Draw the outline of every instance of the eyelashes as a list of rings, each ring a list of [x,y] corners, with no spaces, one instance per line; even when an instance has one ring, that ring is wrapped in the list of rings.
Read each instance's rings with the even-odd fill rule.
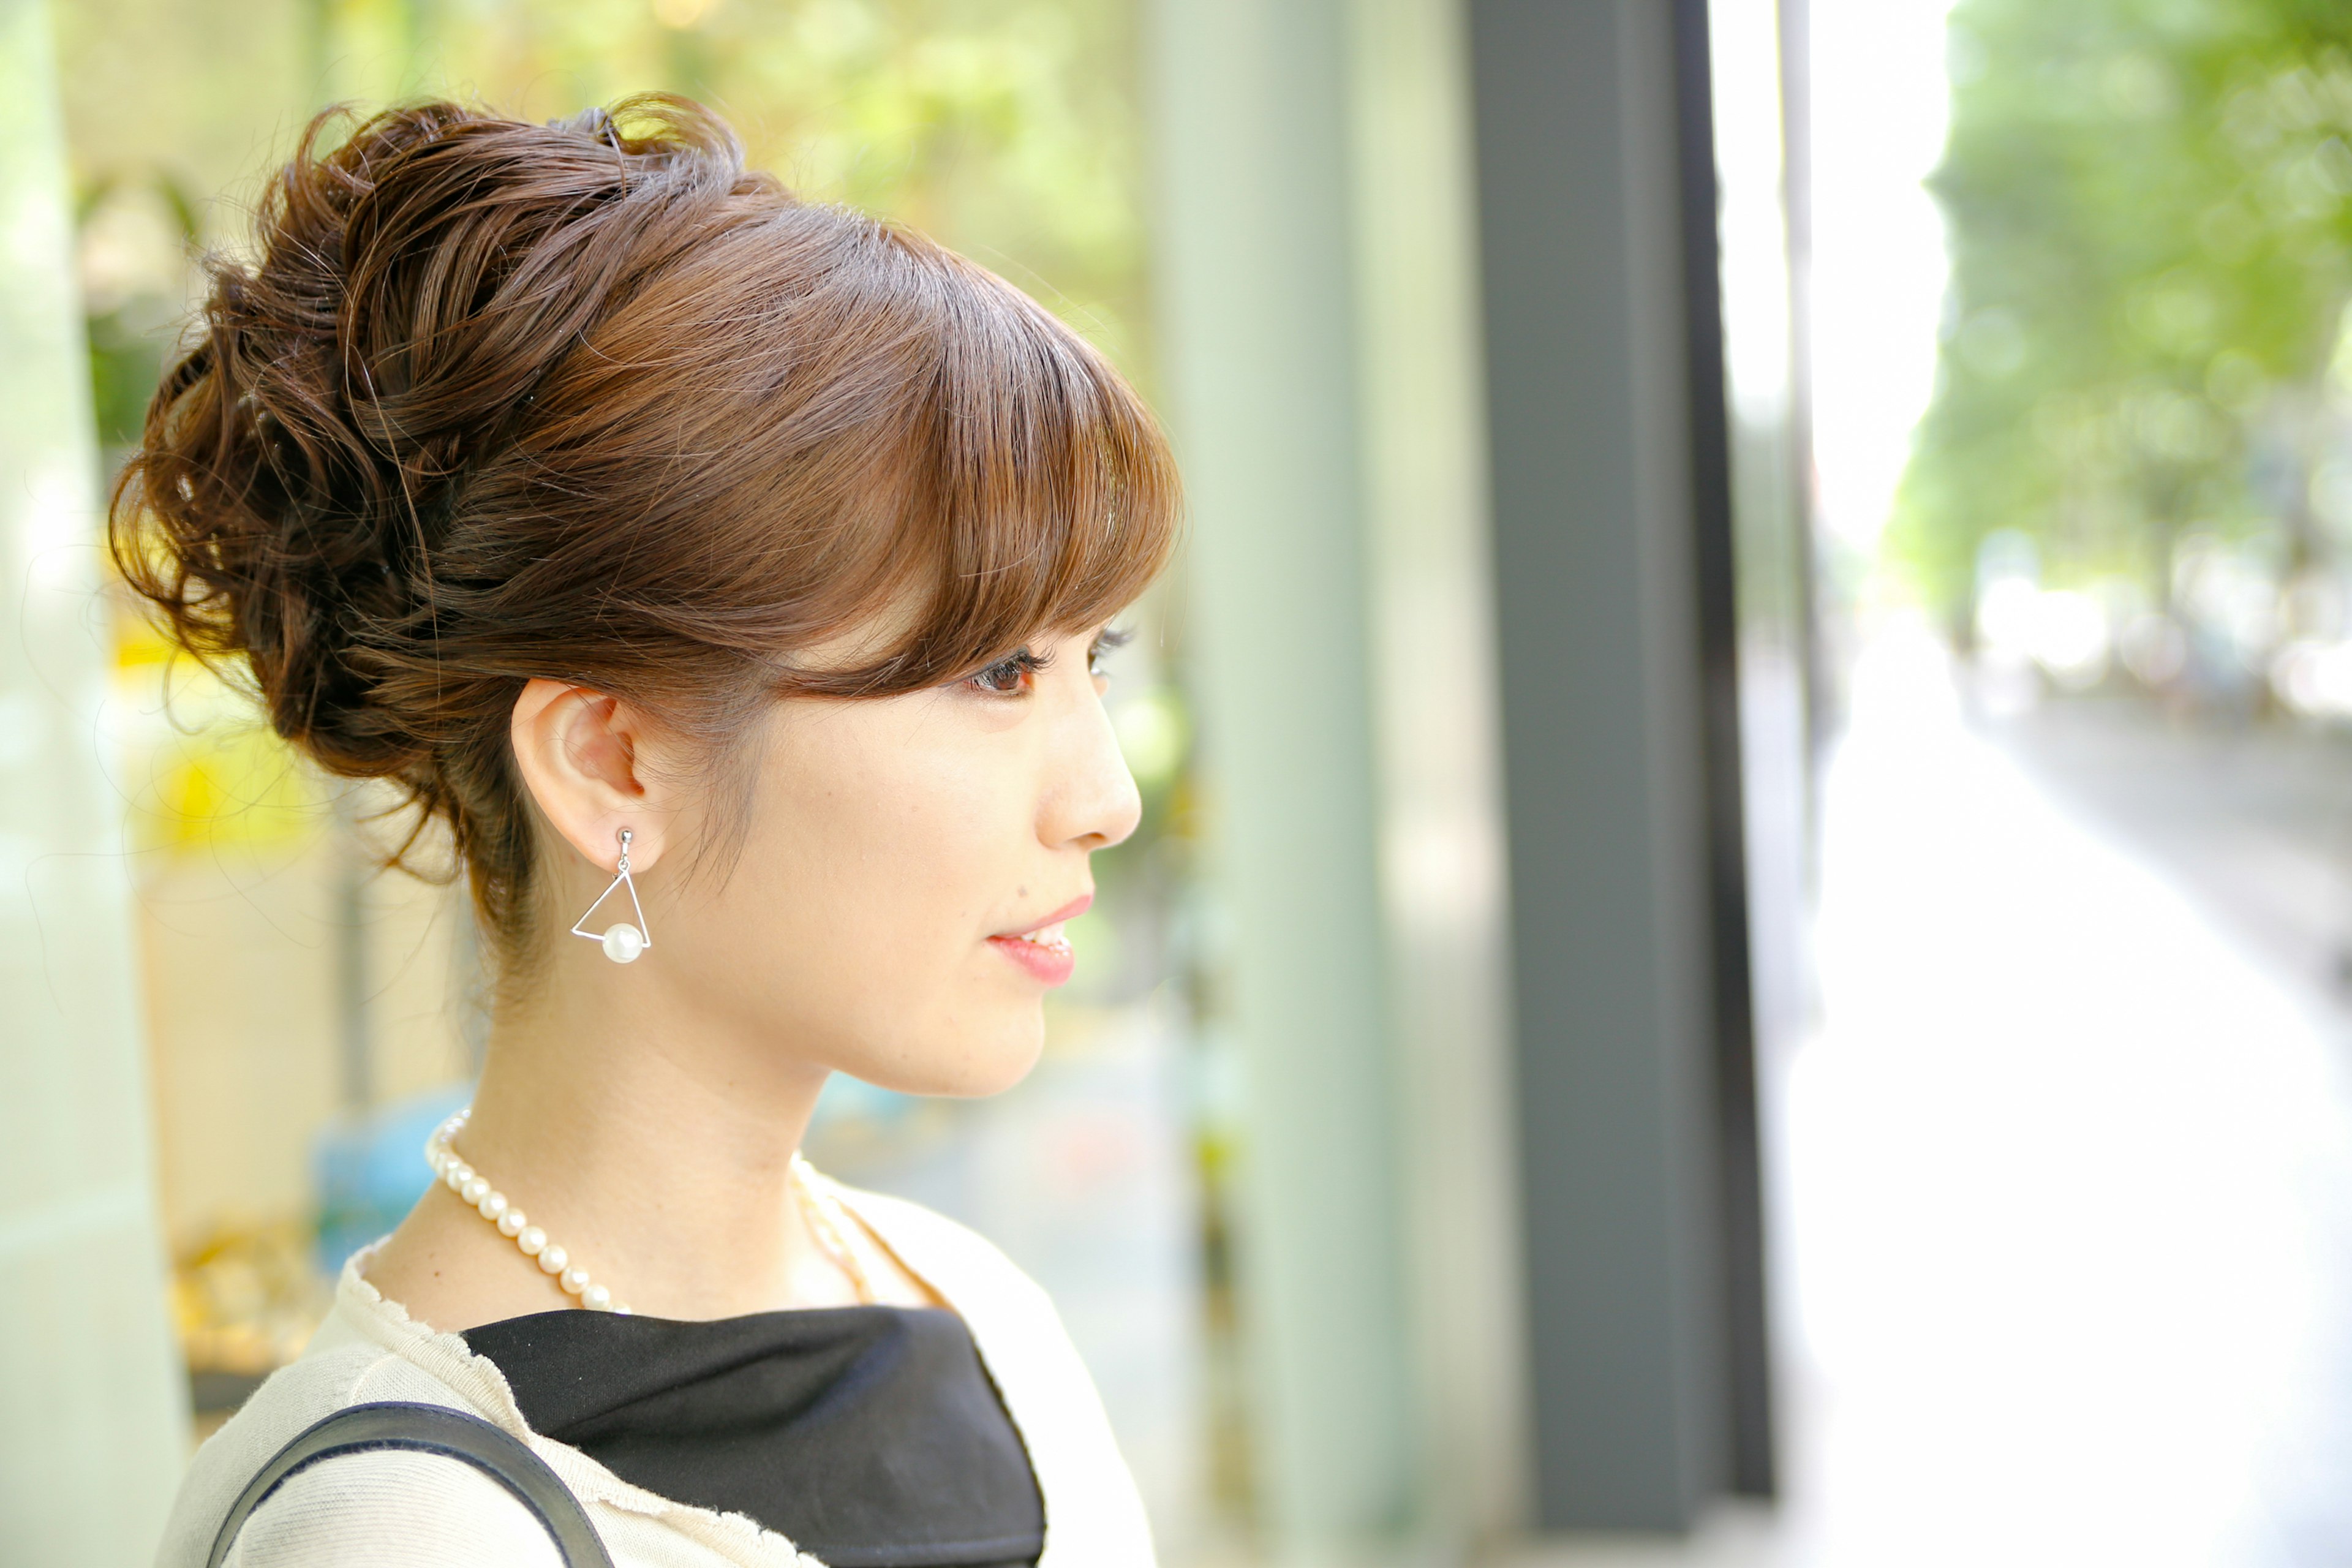
[[[1088,650],[1089,673],[1098,677],[1108,674],[1104,663],[1107,654],[1129,645],[1135,635],[1131,628],[1106,628],[1096,637]]]
[[[1027,690],[1036,673],[1049,666],[1051,655],[1039,655],[1024,647],[987,667],[968,679],[967,684],[991,695],[1015,696]]]
[[[1031,689],[1035,676],[1053,663],[1052,652],[1039,653],[1024,646],[968,678],[964,684],[988,695],[1008,697],[1020,696]],[[1132,630],[1105,628],[1090,644],[1087,657],[1089,675],[1098,678],[1106,676],[1105,656],[1132,641]]]

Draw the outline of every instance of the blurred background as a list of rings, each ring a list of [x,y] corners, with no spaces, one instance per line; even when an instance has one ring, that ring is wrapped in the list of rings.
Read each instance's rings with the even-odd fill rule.
[[[377,801],[305,768],[229,686],[172,657],[118,593],[97,543],[104,497],[199,291],[202,252],[244,246],[260,179],[319,107],[452,93],[538,120],[656,88],[712,102],[791,184],[919,226],[1028,289],[1118,361],[1169,420],[1192,488],[1192,543],[1115,663],[1111,714],[1147,803],[1142,831],[1108,854],[1036,1076],[992,1102],[918,1101],[837,1081],[810,1140],[821,1166],[977,1225],[1051,1289],[1096,1374],[1172,1568],[1268,1563],[2315,1565],[2352,1562],[2352,19],[2325,0],[0,0],[0,1564],[143,1561],[188,1453],[310,1335],[340,1265],[424,1191],[424,1135],[465,1096],[482,1046],[480,958],[462,898],[378,869]]]

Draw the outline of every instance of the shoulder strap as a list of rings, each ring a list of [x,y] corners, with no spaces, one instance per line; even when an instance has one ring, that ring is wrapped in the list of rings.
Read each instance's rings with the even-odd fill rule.
[[[612,1561],[582,1505],[551,1468],[522,1442],[488,1421],[448,1406],[385,1401],[346,1407],[317,1422],[289,1442],[257,1473],[229,1510],[213,1544],[205,1568],[219,1568],[246,1520],[289,1478],[311,1464],[336,1455],[394,1448],[428,1453],[465,1461],[489,1476],[532,1511],[555,1542],[566,1568],[612,1568]]]

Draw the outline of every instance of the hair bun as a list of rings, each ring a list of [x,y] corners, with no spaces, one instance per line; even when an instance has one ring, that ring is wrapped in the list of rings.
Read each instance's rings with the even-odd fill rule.
[[[276,729],[339,774],[414,778],[432,746],[431,723],[388,703],[377,644],[399,644],[431,610],[431,561],[473,464],[484,451],[511,443],[530,418],[533,388],[581,341],[598,314],[666,257],[664,214],[756,184],[726,127],[684,100],[650,96],[540,127],[437,101],[378,113],[328,149],[340,110],[316,118],[259,206],[257,264],[213,258],[201,337],[159,386],[115,510],[116,557],[132,585],[162,606],[183,641],[204,656],[247,656]]]

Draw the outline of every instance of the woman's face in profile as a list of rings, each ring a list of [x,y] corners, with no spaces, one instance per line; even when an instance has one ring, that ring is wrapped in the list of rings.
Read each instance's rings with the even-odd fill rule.
[[[1091,851],[1123,841],[1138,824],[1141,804],[1102,703],[1099,631],[1045,635],[968,681],[892,698],[849,700],[792,699],[778,704],[765,724],[741,854],[725,878],[696,879],[670,900],[656,958],[691,967],[707,1001],[812,1063],[906,1093],[979,1095],[1007,1089],[1032,1067],[1043,1043],[1043,996],[1069,977],[1073,960],[1061,928],[1092,900]]]

